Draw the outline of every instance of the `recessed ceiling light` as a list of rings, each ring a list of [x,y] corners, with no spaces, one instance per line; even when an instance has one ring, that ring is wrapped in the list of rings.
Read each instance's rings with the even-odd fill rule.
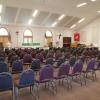
[[[35,17],[37,15],[38,11],[37,9],[36,9],[33,14],[32,16]]]
[[[69,28],[73,29],[72,28],[76,27],[76,24],[73,25]]]
[[[32,21],[32,19],[31,19],[28,21],[28,25],[31,25]]]
[[[100,13],[100,9],[99,11],[96,12]]]
[[[58,19],[59,21],[63,19],[65,16],[63,13]]]
[[[86,18],[83,18],[77,22],[80,23],[84,21],[85,19]]]
[[[57,22],[54,22],[52,25],[52,27],[55,27],[57,24]]]
[[[78,4],[77,7],[81,7],[85,5],[87,5],[87,3],[85,1],[84,3]]]
[[[95,2],[97,0],[92,0],[90,1]]]
[[[0,3],[0,13],[2,13],[2,5]]]

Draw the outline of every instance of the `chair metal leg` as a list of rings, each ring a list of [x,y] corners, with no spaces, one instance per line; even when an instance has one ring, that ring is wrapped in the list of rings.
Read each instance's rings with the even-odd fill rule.
[[[38,85],[37,84],[33,86],[32,87],[32,95],[35,97],[35,100],[39,100],[39,94]],[[36,86],[36,90],[35,88]],[[34,94],[35,95],[33,95],[33,94]]]
[[[12,94],[13,100],[16,100],[16,93],[14,85],[13,87]]]
[[[85,86],[86,84],[86,77],[84,72],[83,74],[83,78]]]
[[[57,87],[54,81],[52,80],[49,82],[53,91],[53,94],[57,93]]]
[[[95,79],[97,79],[96,75],[96,71],[94,71]]]
[[[79,75],[80,81],[81,87],[82,85],[82,79],[81,74]]]
[[[68,88],[69,90],[69,84],[68,77],[66,77],[65,79],[67,82]]]
[[[64,80],[62,78],[61,82],[63,86],[64,83]]]
[[[69,83],[69,88],[72,89],[72,84],[73,76],[71,77],[69,77],[69,82],[68,85]]]
[[[19,90],[16,86],[15,89],[15,100],[19,100]]]
[[[32,94],[32,86],[30,86],[30,94]]]
[[[96,79],[96,72],[94,71],[92,71],[92,78],[94,82]]]
[[[14,90],[12,90],[12,100],[15,100]]]
[[[78,80],[78,76],[76,74],[76,80]]]

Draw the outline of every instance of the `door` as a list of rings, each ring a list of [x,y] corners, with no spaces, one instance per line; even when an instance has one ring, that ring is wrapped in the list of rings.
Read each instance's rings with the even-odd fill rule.
[[[63,37],[63,47],[70,47],[71,45],[71,37]]]

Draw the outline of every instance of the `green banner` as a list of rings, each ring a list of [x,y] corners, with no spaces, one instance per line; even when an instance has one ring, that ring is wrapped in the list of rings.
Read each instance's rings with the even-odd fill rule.
[[[22,46],[40,46],[40,43],[22,43]]]

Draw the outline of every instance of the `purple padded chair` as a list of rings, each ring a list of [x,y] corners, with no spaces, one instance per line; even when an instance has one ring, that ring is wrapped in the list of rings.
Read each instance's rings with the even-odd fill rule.
[[[94,68],[94,71],[100,70],[100,61],[98,61],[96,65],[96,68]]]
[[[67,80],[68,87],[70,87],[68,80],[67,74],[68,76],[70,69],[70,65],[68,64],[64,64],[64,63],[60,65],[57,75],[55,78],[57,81],[58,79],[60,84],[61,80],[63,85],[64,80]]]
[[[25,54],[23,58],[23,63],[31,63],[32,61],[32,56],[29,54]]]
[[[89,72],[89,71],[93,71],[94,67],[95,67],[96,61],[97,60],[93,59],[92,60],[91,59],[89,63],[88,63],[86,71]]]
[[[21,73],[23,70],[23,65],[21,61],[22,60],[17,60],[13,62],[12,65],[12,74],[14,74]]]
[[[85,85],[86,85],[86,81],[84,75],[82,73],[83,66],[83,62],[80,60],[76,63],[75,63],[72,73],[70,74],[69,75],[73,77],[74,75],[77,79],[79,76],[81,87],[83,83],[82,84],[83,80]]]
[[[100,62],[99,60],[96,64],[96,68],[95,66],[94,69],[93,68],[95,75],[95,79],[96,77],[96,71],[99,71],[100,69]]]
[[[31,54],[28,54],[26,53],[23,58],[23,64],[28,67],[30,67],[32,61],[32,57]]]
[[[96,60],[94,59],[95,58],[91,59],[87,66],[86,70],[84,71],[83,72],[86,77],[87,77],[89,72],[90,74],[91,72],[93,80],[97,79],[96,78],[96,74],[94,70],[96,64]]]
[[[6,63],[2,61],[0,63],[0,73],[4,72],[8,72],[8,67]]]
[[[32,69],[30,69],[23,71],[20,75],[19,82],[15,84],[18,90],[22,89],[23,88],[30,87],[30,93],[33,94],[34,91],[35,96],[35,99],[39,99],[38,89],[37,87],[37,92],[36,94],[34,90],[33,92],[34,88],[35,85],[36,87],[35,83],[36,84],[34,72]],[[17,93],[18,96],[17,96],[19,100],[19,96]]]
[[[56,91],[56,85],[54,81],[54,75],[53,77],[54,73],[52,65],[48,64],[49,65],[45,65],[45,66],[42,70],[41,68],[39,80],[37,80],[37,82],[38,84],[45,83],[45,87],[49,86],[48,87],[50,86],[52,89],[54,94]]]
[[[80,62],[75,63],[74,68],[72,74],[81,74],[83,68],[83,64],[82,61],[78,61]]]
[[[13,86],[13,82],[12,75],[10,73],[6,72],[2,72],[1,74],[0,72],[0,92],[11,91],[12,91],[12,95],[14,98],[14,92],[13,89],[14,91]]]

